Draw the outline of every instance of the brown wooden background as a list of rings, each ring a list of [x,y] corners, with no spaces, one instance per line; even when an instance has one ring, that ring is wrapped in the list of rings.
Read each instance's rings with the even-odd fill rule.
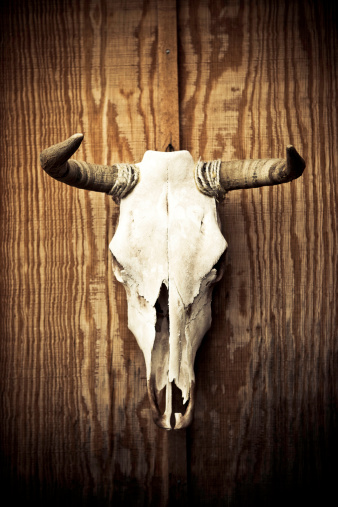
[[[260,158],[284,156],[286,144],[293,143],[308,163],[303,178],[285,186],[232,192],[220,209],[224,234],[229,243],[226,274],[214,293],[213,327],[204,340],[196,359],[197,395],[194,424],[178,438],[155,427],[147,400],[144,359],[127,327],[125,291],[113,278],[109,248],[119,210],[108,197],[59,185],[41,171],[38,158],[42,149],[80,131],[86,136],[77,158],[95,162],[139,161],[146,149],[162,150],[159,116],[162,100],[172,100],[158,85],[158,8],[156,0],[12,1],[1,12],[1,167],[0,294],[1,316],[0,354],[1,366],[1,476],[4,488],[12,493],[11,500],[31,501],[38,505],[146,505],[189,504],[218,506],[291,505],[317,497],[323,506],[336,485],[338,440],[337,323],[337,98],[338,46],[336,9],[319,0],[190,0],[177,2],[178,66],[181,149],[188,149],[195,158]]]

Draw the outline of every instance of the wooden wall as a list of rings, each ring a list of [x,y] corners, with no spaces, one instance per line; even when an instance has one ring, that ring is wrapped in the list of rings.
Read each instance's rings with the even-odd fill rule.
[[[140,160],[147,149],[163,150],[159,122],[163,90],[159,90],[158,9],[157,0],[78,0],[74,1],[14,0],[1,9],[1,149],[0,282],[1,474],[3,485],[15,499],[42,505],[148,505],[189,504],[214,506],[289,505],[317,496],[323,505],[337,478],[338,425],[337,218],[337,9],[319,0],[180,0],[177,4],[178,66],[181,149],[188,149],[195,158],[262,158],[284,156],[286,144],[293,143],[308,163],[302,179],[279,187],[231,192],[220,209],[223,231],[229,244],[225,276],[214,292],[213,325],[202,344],[196,360],[197,392],[194,424],[179,436],[159,430],[153,423],[147,398],[144,359],[127,327],[125,291],[114,279],[108,245],[117,222],[118,208],[106,195],[88,193],[59,184],[44,174],[37,160],[42,149],[80,131],[86,136],[77,158],[102,163]]]

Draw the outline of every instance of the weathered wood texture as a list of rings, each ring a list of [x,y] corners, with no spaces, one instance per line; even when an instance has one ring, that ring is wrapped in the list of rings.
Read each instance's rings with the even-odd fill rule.
[[[1,283],[1,379],[3,388],[1,438],[5,472],[10,471],[15,491],[21,483],[23,494],[46,505],[47,500],[78,502],[82,498],[104,504],[109,501],[130,501],[130,505],[156,504],[168,496],[166,433],[154,426],[148,404],[143,356],[127,327],[125,291],[114,279],[108,245],[116,225],[118,207],[105,195],[76,190],[56,182],[42,172],[39,162],[40,150],[77,132],[84,132],[85,138],[77,158],[101,164],[123,161],[140,161],[146,149],[157,149],[156,115],[158,110],[157,3],[136,1],[10,2],[1,15],[3,46],[1,81],[2,146],[1,253],[2,278]]]
[[[328,486],[332,493],[337,471],[337,344],[338,332],[337,309],[337,99],[337,20],[332,4],[299,0],[295,2],[275,1],[181,2],[179,10],[181,148],[190,150],[194,157],[231,159],[262,158],[284,156],[286,144],[293,144],[308,163],[302,179],[278,187],[230,192],[221,210],[223,232],[229,243],[226,273],[214,296],[214,323],[199,352],[196,364],[197,390],[195,422],[189,432],[190,490],[197,504],[250,506],[303,503],[317,494],[324,504]]]
[[[105,195],[87,193],[55,182],[40,170],[38,152],[78,131],[86,133],[77,158],[100,164],[140,160],[146,149],[163,149],[158,122],[163,94],[158,91],[158,2],[90,0],[51,2],[10,1],[1,11],[1,201],[0,256],[1,340],[1,478],[13,494],[41,505],[128,505],[167,505],[170,484],[174,479],[168,466],[169,435],[153,424],[147,398],[143,356],[127,327],[125,293],[112,275],[108,245],[116,225],[118,209]],[[220,210],[224,233],[229,243],[226,274],[214,294],[213,326],[203,342],[196,361],[197,393],[194,425],[187,432],[188,493],[195,505],[275,505],[318,494],[324,506],[326,493],[335,486],[337,442],[337,217],[337,21],[335,7],[319,1],[182,1],[178,2],[180,149],[189,149],[195,158],[260,158],[284,156],[286,144],[293,143],[308,163],[303,178],[285,186],[231,192]]]
[[[177,32],[177,17],[176,0],[157,0],[158,10],[158,77],[159,111],[156,119],[157,123],[158,139],[159,151],[168,151],[179,150],[179,107],[178,84]]]

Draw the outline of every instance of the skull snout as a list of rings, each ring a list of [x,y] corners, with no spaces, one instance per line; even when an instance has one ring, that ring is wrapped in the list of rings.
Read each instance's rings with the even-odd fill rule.
[[[154,375],[147,383],[148,395],[152,412],[153,420],[161,429],[172,430],[182,429],[188,426],[191,422],[193,417],[195,397],[194,398],[195,385],[193,381],[190,385],[190,392],[189,399],[184,405],[182,401],[182,395],[180,389],[176,387],[175,383],[168,380],[167,384],[160,392],[156,389]]]
[[[156,315],[156,323],[155,328],[156,334],[151,353],[151,374],[147,384],[148,394],[154,421],[160,427],[167,430],[183,428],[189,425],[192,419],[193,413],[194,399],[193,395],[194,385],[191,381],[188,389],[189,393],[189,397],[178,388],[174,378],[170,378],[170,357],[171,351],[169,335],[170,333],[169,301],[167,285],[163,283],[160,290],[158,298],[155,305]]]

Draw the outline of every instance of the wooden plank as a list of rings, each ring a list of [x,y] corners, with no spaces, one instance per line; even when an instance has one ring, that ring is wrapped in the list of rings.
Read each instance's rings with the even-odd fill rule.
[[[42,149],[79,131],[86,135],[77,157],[100,164],[121,161],[139,161],[147,148],[156,146],[158,60],[157,55],[157,2],[113,1],[46,2],[35,0],[12,2],[2,7],[1,140],[2,153],[1,180],[2,185],[0,243],[1,251],[1,341],[0,345],[2,398],[1,409],[2,478],[6,486],[12,484],[12,495],[22,493],[22,499],[40,505],[64,503],[78,505],[92,501],[99,505],[119,504],[142,505],[149,503],[164,505],[168,497],[167,435],[153,424],[147,397],[144,358],[127,326],[127,312],[124,288],[114,280],[108,246],[116,225],[118,209],[107,196],[84,192],[59,184],[44,174],[39,165],[39,154]]]
[[[179,124],[178,75],[177,48],[177,19],[176,0],[158,0],[158,57],[159,61],[158,78],[158,94],[159,100],[158,151],[172,151],[180,149]],[[169,487],[169,505],[186,505],[188,488],[187,476],[186,429],[168,433],[167,440]]]
[[[337,447],[336,429],[338,392],[336,360],[337,346],[337,187],[337,48],[336,12],[331,4],[319,2],[230,1],[226,3],[201,0],[197,2],[179,2],[179,63],[181,148],[190,150],[194,157],[232,159],[278,157],[283,156],[286,144],[293,143],[308,163],[303,179],[283,186],[230,193],[220,209],[224,234],[229,244],[225,275],[214,296],[212,329],[202,343],[196,362],[197,389],[195,419],[188,436],[191,482],[191,501],[197,505],[294,505],[315,499],[329,504],[329,492],[333,495]]]
[[[178,84],[177,51],[177,23],[176,0],[157,0],[158,24],[158,97],[159,103],[158,132],[158,136],[157,151],[171,151],[180,149],[179,126]]]

